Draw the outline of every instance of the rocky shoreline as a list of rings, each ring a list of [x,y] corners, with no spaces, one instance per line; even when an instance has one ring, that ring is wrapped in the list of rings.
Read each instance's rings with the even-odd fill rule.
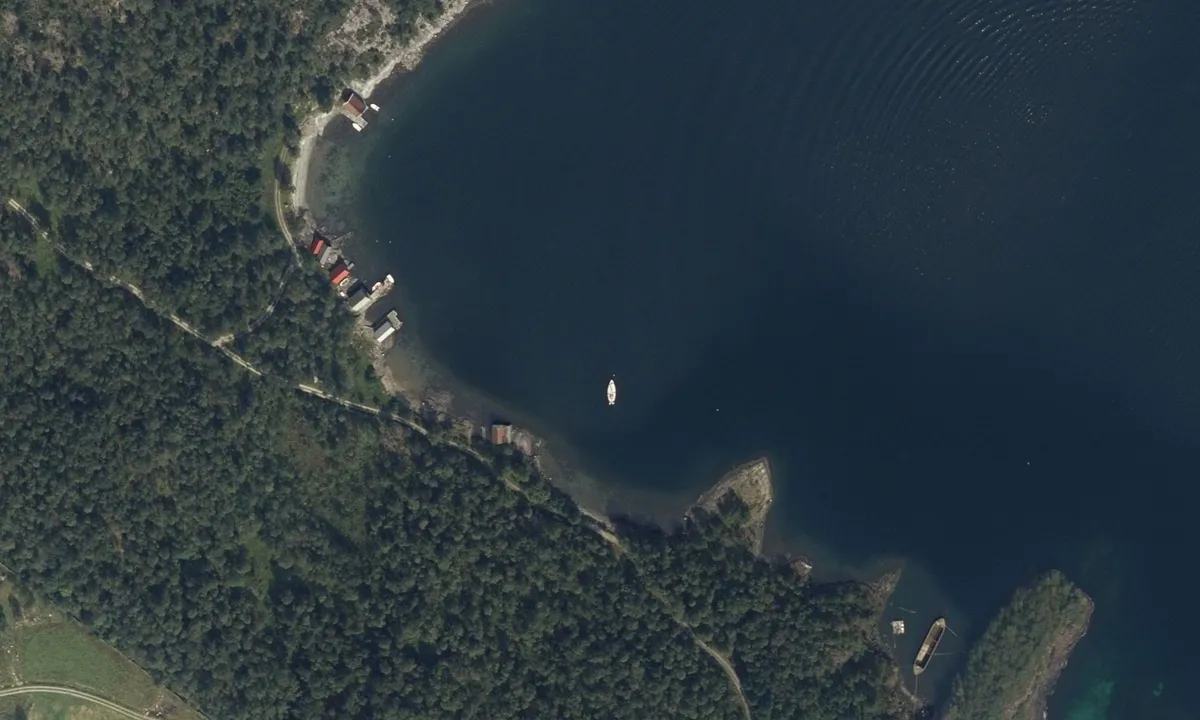
[[[365,99],[398,70],[410,71],[417,67],[429,46],[448,30],[470,10],[487,0],[442,0],[442,13],[435,18],[419,20],[414,33],[406,43],[398,43],[386,30],[394,18],[392,12],[379,0],[356,0],[340,26],[326,38],[328,49],[349,53],[354,59],[369,52],[378,54],[385,59],[367,78],[352,83],[352,89]],[[369,325],[362,321],[357,328],[362,345],[385,392],[389,395],[403,399],[414,411],[431,414],[465,440],[485,439],[492,414],[479,407],[479,402],[463,402],[459,393],[448,388],[454,384],[438,376],[433,383],[398,377],[389,361],[390,350],[375,342]],[[293,186],[290,201],[292,213],[299,218],[304,235],[321,228],[321,222],[312,216],[308,200],[309,173],[317,140],[340,112],[314,108],[301,124],[301,136],[296,156],[290,164]],[[526,454],[548,478],[573,472],[568,464],[551,453],[545,440],[522,428],[513,427],[511,443]],[[406,360],[417,369],[408,375],[429,375],[421,351],[405,349]]]
[[[1049,701],[1074,649],[1086,634],[1094,612],[1094,602],[1088,597],[1086,611],[1078,623],[1062,628],[1048,649],[1041,668],[1032,680],[1025,696],[1012,706],[1006,716],[1010,720],[1042,720],[1047,717]]]
[[[381,83],[387,79],[399,68],[411,70],[418,66],[428,46],[446,31],[470,9],[478,4],[480,0],[443,0],[441,13],[436,19],[419,19],[415,32],[409,41],[400,44],[388,34],[386,28],[392,18],[391,11],[377,0],[356,0],[340,27],[331,33],[327,40],[329,47],[348,51],[357,56],[370,52],[377,52],[384,57],[384,62],[365,79],[354,83],[354,90],[367,99]],[[315,107],[300,125],[301,135],[298,154],[291,167],[293,189],[291,199],[292,210],[298,215],[307,208],[307,187],[309,170],[316,141],[333,119],[340,114],[337,110],[325,111]],[[364,27],[369,27],[373,18],[378,18],[376,30],[364,34]]]

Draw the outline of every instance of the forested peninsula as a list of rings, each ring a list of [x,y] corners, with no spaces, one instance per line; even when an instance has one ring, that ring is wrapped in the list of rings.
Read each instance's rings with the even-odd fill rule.
[[[1093,612],[1093,603],[1089,597],[1069,582],[1061,573],[1051,571],[1030,586],[1017,591],[1011,601],[996,617],[970,652],[966,666],[955,680],[942,720],[1042,720],[1048,697],[1072,650],[1086,632]]]
[[[345,313],[310,260],[296,253],[276,224],[277,184],[286,192],[303,118],[384,59],[331,39],[352,10],[350,0],[96,0],[6,0],[0,7],[0,153],[0,339],[5,382],[0,384],[0,561],[28,591],[76,619],[190,705],[214,720],[289,718],[906,718],[913,711],[896,665],[881,648],[876,628],[881,594],[858,583],[815,584],[787,566],[757,557],[735,497],[693,517],[675,531],[629,527],[603,537],[574,503],[510,448],[465,444],[436,421],[383,394]],[[437,0],[387,0],[367,7],[367,31],[408,38],[421,18],[439,12]]]

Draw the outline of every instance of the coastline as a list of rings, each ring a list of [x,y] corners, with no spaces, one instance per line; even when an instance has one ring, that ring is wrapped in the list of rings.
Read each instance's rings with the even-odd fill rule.
[[[1094,601],[1088,596],[1086,603],[1086,610],[1082,618],[1076,623],[1061,629],[1047,652],[1042,669],[1033,679],[1025,697],[1013,705],[1011,717],[1015,720],[1040,720],[1047,717],[1050,700],[1075,648],[1087,633],[1095,610]]]
[[[418,413],[429,413],[454,429],[453,433],[468,441],[487,440],[491,423],[508,412],[472,388],[465,388],[431,363],[424,350],[400,339],[383,347],[374,342],[369,325],[361,321],[356,328],[381,386],[388,395],[401,399]],[[418,66],[430,46],[471,10],[488,0],[443,0],[443,12],[434,19],[420,18],[409,41],[399,44],[379,28],[365,41],[357,37],[365,16],[391,18],[389,11],[376,0],[356,0],[342,24],[328,36],[326,46],[347,48],[357,56],[373,50],[381,53],[384,59],[365,80],[348,80],[346,84],[365,100],[399,70],[410,71]],[[599,481],[576,468],[570,453],[553,449],[555,442],[527,428],[512,425],[511,443],[525,454],[544,476],[569,493],[588,517],[608,523],[607,494]],[[766,516],[774,496],[766,457],[747,462],[724,475],[695,502],[685,507],[685,516],[709,500],[713,506],[731,488],[752,510],[746,528],[747,542],[754,554],[761,557],[764,540]],[[312,215],[308,192],[316,144],[332,121],[343,113],[336,106],[328,111],[315,106],[301,123],[298,150],[290,163],[293,187],[290,202],[292,213],[308,232],[321,228],[321,221]],[[805,560],[797,560],[797,573],[806,576],[811,567]],[[398,372],[395,362],[401,354],[406,369]],[[663,522],[662,516],[652,522]]]
[[[446,31],[470,9],[478,4],[480,0],[445,0],[442,14],[432,20],[423,18],[417,22],[415,34],[406,43],[397,44],[380,30],[376,42],[386,60],[367,79],[353,83],[358,93],[366,99],[399,68],[414,70],[423,58],[428,46]],[[315,108],[300,124],[301,134],[298,153],[291,167],[293,189],[291,199],[292,212],[299,214],[307,208],[307,191],[308,175],[315,143],[332,120],[340,114],[335,108],[327,111]],[[348,12],[346,22],[334,34],[342,33],[353,20],[354,10]],[[360,0],[359,6],[365,4]]]
[[[488,442],[488,427],[498,414],[507,417],[495,404],[447,376],[424,378],[414,384],[409,372],[395,372],[391,360],[397,349],[379,347],[367,331],[362,338],[370,353],[375,372],[386,393],[404,399],[416,412],[432,412],[439,420],[453,427],[452,433],[470,442]],[[746,462],[718,478],[686,511],[687,518],[698,508],[714,512],[730,490],[746,504],[750,512],[744,526],[746,544],[755,556],[762,557],[767,516],[774,498],[770,465],[765,457]],[[554,451],[555,444],[527,429],[513,425],[512,441],[545,478],[567,491],[597,534],[610,544],[619,547],[620,541],[602,498],[605,493],[577,492],[579,485],[589,483],[591,478],[580,478],[563,455]],[[482,0],[447,0],[444,13],[433,21],[421,21],[412,40],[384,55],[386,61],[365,80],[351,85],[366,99],[400,68],[411,70],[418,65],[430,45]],[[301,138],[298,152],[292,164],[293,191],[291,201],[292,211],[310,226],[314,222],[308,202],[307,186],[317,140],[340,111],[314,109],[301,125]],[[1033,705],[1043,711],[1071,652],[1086,628],[1076,636],[1060,638],[1039,682],[1029,688]],[[868,583],[878,601],[881,614],[900,578],[897,571]],[[806,558],[787,558],[794,571],[802,578],[809,578],[813,567]],[[405,346],[410,364],[413,349]],[[1028,720],[1038,720],[1032,713]]]

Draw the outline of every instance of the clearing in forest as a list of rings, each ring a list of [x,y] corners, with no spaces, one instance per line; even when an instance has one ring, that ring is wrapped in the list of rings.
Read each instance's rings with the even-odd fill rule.
[[[87,692],[140,712],[155,709],[162,712],[161,717],[171,720],[202,720],[201,716],[172,694],[157,686],[146,672],[113,648],[89,633],[84,627],[49,604],[40,601],[9,580],[0,581],[0,690],[29,685],[55,685]],[[40,694],[0,698],[0,718],[21,717],[20,707],[29,720],[115,720],[120,715],[85,700]]]

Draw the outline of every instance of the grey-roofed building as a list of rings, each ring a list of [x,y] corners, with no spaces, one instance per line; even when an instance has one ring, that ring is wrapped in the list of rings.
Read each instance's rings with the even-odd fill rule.
[[[318,262],[322,267],[326,267],[334,262],[338,256],[336,249],[331,246],[326,246],[321,252],[318,258]]]
[[[396,328],[391,324],[385,321],[374,328],[373,333],[376,343],[382,343],[388,338],[396,332]]]
[[[352,311],[356,313],[361,313],[371,306],[373,302],[371,297],[361,285],[348,295],[348,303]]]

